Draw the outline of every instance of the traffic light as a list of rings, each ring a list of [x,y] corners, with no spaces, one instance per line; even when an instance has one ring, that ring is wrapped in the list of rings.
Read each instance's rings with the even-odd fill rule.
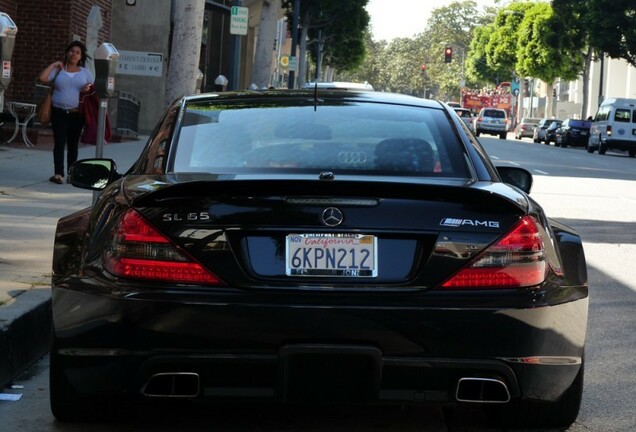
[[[524,79],[523,95],[526,97],[530,96],[529,85],[529,81],[528,79]]]
[[[425,77],[426,75],[427,70],[427,66],[426,64],[422,64],[420,67],[420,72],[422,77]]]
[[[445,63],[451,63],[452,59],[452,47],[447,45],[444,51],[444,57]]]

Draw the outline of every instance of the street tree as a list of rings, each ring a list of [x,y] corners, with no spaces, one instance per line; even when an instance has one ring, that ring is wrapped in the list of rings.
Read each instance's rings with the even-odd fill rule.
[[[326,63],[345,69],[355,68],[362,62],[364,55],[364,33],[368,26],[370,19],[365,7],[369,0],[351,0],[344,2],[337,0],[300,0],[299,21],[300,28],[296,30],[299,36],[298,75],[298,86],[300,87],[304,84],[306,72],[307,43],[320,43]],[[291,24],[295,0],[281,0],[290,24]]]
[[[625,60],[631,65],[636,67],[636,2],[632,0],[587,0],[587,18],[583,21],[589,30],[589,43],[596,50],[607,55],[612,58],[621,58]],[[575,4],[586,3],[581,0],[570,0]]]
[[[582,71],[584,65],[583,54],[579,49],[570,50],[570,43],[565,43],[567,35],[553,28],[554,23],[553,16],[553,9],[549,3],[536,3],[526,11],[517,33],[517,49],[516,53],[517,61],[515,68],[521,76],[530,76],[538,78],[547,85],[546,114],[551,113],[553,104],[553,87],[556,79],[560,78],[566,81],[570,81],[576,79]]]
[[[252,82],[260,88],[264,88],[269,86],[270,75],[272,60],[272,48],[276,39],[276,25],[281,7],[280,3],[276,0],[263,0],[262,4],[260,21],[258,28],[258,34],[252,71]]]
[[[464,63],[476,23],[475,16],[479,16],[476,3],[471,0],[450,3],[449,5],[433,10],[427,24],[427,28],[420,36],[425,48],[428,68],[427,74],[439,89],[438,98],[445,99],[458,99],[460,95],[460,88],[461,80],[466,78]],[[446,46],[452,47],[453,51],[452,61],[445,64],[444,51]]]
[[[197,79],[200,73],[199,66],[205,4],[205,0],[172,0],[172,38],[166,82],[165,101],[166,107],[176,99],[195,92]]]
[[[552,6],[555,12],[555,27],[570,34],[570,39],[574,45],[584,52],[585,65],[583,73],[583,100],[581,114],[582,118],[586,116],[588,111],[589,89],[589,71],[593,57],[600,58],[606,55],[612,58],[622,58],[636,68],[636,3],[632,0],[614,0],[610,2],[606,0],[552,0]]]

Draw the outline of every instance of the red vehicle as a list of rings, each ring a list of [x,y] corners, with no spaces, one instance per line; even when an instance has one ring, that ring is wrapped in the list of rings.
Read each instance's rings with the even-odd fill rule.
[[[502,82],[497,88],[497,89],[485,92],[481,91],[476,91],[462,90],[462,107],[469,109],[475,113],[486,107],[497,108],[505,110],[508,118],[512,118],[512,96],[510,90],[510,82]]]

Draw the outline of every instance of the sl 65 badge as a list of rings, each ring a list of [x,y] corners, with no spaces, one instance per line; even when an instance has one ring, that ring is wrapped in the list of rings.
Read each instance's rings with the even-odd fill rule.
[[[189,213],[164,213],[162,216],[162,221],[165,222],[196,221],[206,221],[211,219],[211,218],[208,212],[193,212]]]

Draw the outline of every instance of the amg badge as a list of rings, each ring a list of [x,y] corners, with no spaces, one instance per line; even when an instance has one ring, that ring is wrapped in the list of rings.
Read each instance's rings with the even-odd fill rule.
[[[499,221],[479,220],[468,219],[454,218],[444,218],[440,223],[441,226],[454,227],[466,226],[465,225],[478,227],[499,228],[500,226]]]

